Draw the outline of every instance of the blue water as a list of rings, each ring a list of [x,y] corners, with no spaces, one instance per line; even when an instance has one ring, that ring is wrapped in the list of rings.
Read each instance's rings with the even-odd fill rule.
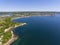
[[[12,21],[17,22],[23,22],[28,23],[26,25],[19,27],[17,27],[14,31],[15,34],[19,36],[19,38],[13,43],[10,45],[60,45],[60,15],[55,15],[57,16],[33,16],[25,18],[20,18]]]

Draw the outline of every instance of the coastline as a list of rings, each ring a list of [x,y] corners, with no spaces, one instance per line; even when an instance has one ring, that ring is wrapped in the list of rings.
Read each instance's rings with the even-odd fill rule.
[[[22,17],[16,17],[12,18],[12,20],[21,18],[32,17],[30,16],[24,16]]]
[[[28,16],[23,16],[23,17],[14,17],[14,18],[12,18],[13,21],[14,19],[19,19],[19,18],[28,18],[28,17],[31,17],[31,15]],[[55,16],[55,15],[48,15],[48,14],[47,15],[37,15],[37,16]],[[32,15],[32,16],[36,16],[36,15]]]
[[[12,36],[11,37],[7,42],[2,45],[9,45],[14,42],[14,41],[18,39],[18,36],[12,33],[14,32],[12,31],[13,29],[18,27],[21,26],[25,25],[27,23],[21,23],[21,24],[9,27],[10,28],[5,29],[4,33],[9,32],[7,31],[11,31]],[[26,16],[24,17],[19,17],[15,18],[17,17],[13,18],[12,19],[12,20],[20,18],[32,17],[30,16]],[[39,16],[40,16],[40,15],[39,14]]]
[[[12,36],[10,36],[12,37],[8,40],[9,41],[4,44],[2,45],[10,45],[11,44],[18,39],[18,36],[14,34],[12,30],[10,30],[20,26],[26,25],[26,23],[23,23],[19,25],[15,25],[15,27],[12,27],[5,30],[5,32],[11,31]]]

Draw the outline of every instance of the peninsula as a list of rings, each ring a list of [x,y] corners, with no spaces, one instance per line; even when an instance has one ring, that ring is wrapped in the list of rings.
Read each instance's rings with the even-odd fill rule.
[[[19,37],[13,33],[13,30],[17,27],[25,25],[27,23],[19,23],[10,21],[13,19],[10,17],[5,17],[1,19],[0,22],[0,45],[9,45],[13,42]]]

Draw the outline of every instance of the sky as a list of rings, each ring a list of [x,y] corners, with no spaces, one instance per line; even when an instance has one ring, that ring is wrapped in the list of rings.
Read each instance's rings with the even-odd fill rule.
[[[60,0],[0,0],[0,11],[4,12],[5,11],[60,11]]]

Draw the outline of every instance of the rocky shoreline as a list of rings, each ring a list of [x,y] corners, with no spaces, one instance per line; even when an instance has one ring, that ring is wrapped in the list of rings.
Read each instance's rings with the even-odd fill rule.
[[[11,45],[14,41],[18,39],[18,36],[17,36],[13,34],[12,35],[11,39],[9,39],[9,41],[2,45]]]
[[[1,44],[0,45],[11,45],[14,41],[18,39],[18,36],[14,34],[12,30],[16,28],[17,27],[22,26],[27,24],[25,23],[23,23],[19,25],[15,25],[14,27],[10,27],[6,29],[5,29],[4,33],[9,32],[7,31],[11,31],[12,36],[11,37],[5,44],[2,44],[2,41],[0,41]],[[3,38],[3,37],[2,36],[2,38]],[[1,38],[1,40],[2,40],[2,39]]]

